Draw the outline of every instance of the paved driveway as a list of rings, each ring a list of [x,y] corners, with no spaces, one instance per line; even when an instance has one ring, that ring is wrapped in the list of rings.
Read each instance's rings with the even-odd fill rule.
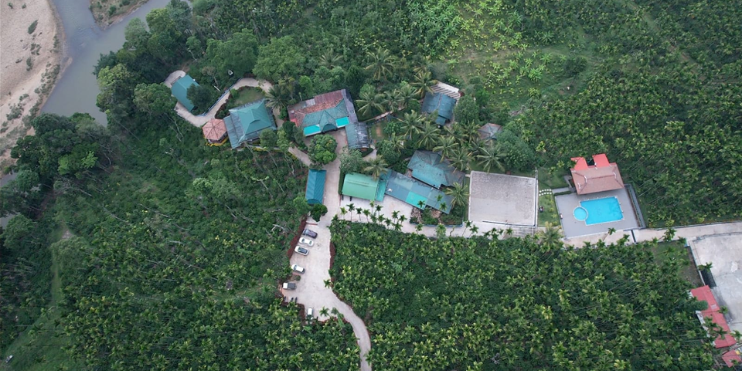
[[[310,219],[306,227],[318,233],[313,247],[308,247],[309,253],[306,257],[299,254],[293,254],[290,262],[304,267],[306,271],[298,282],[296,290],[283,291],[284,296],[297,298],[297,302],[302,304],[307,308],[313,308],[316,317],[321,321],[327,320],[332,313],[327,316],[323,316],[319,313],[322,308],[330,309],[335,308],[351,324],[361,351],[361,371],[370,371],[371,367],[366,361],[366,356],[371,347],[370,337],[363,321],[355,314],[350,306],[340,300],[331,289],[324,284],[330,281],[330,248],[331,234],[329,228],[333,216],[338,213],[340,201],[338,189],[339,173],[339,158],[323,167],[327,171],[324,198],[324,204],[328,209],[328,213],[317,223]],[[338,143],[337,151],[339,155],[342,148],[348,144],[344,129],[330,133]]]

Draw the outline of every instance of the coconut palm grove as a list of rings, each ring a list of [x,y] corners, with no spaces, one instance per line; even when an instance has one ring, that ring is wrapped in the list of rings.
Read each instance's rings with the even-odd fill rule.
[[[0,215],[9,218],[0,237],[0,370],[689,370],[733,369],[741,359],[734,303],[722,300],[706,261],[697,261],[682,228],[722,223],[732,229],[742,216],[742,9],[741,1],[637,0],[594,2],[582,0],[406,0],[354,1],[344,0],[174,0],[127,24],[123,48],[100,57],[94,69],[100,89],[96,104],[109,118],[106,127],[84,112],[68,116],[36,112],[24,120],[33,131],[11,149],[10,180],[0,188]],[[566,193],[585,204],[587,192],[626,192],[616,201],[615,219],[631,218],[632,227],[602,224],[601,208],[587,207],[580,219],[554,201]],[[516,180],[511,191],[474,179]],[[594,232],[581,235],[567,221]],[[578,179],[579,170],[597,175]]]

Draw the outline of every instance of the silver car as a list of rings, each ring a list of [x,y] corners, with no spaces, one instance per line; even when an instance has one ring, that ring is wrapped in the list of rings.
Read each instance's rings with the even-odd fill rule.
[[[296,246],[295,248],[295,252],[297,253],[305,256],[308,255],[309,250],[300,246]]]
[[[293,264],[291,267],[292,270],[298,273],[304,273],[305,271],[306,270],[302,267],[296,264]]]

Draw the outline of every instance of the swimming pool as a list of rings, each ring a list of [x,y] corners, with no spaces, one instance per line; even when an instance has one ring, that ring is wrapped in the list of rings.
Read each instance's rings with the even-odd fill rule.
[[[582,201],[580,202],[580,206],[575,209],[573,213],[575,219],[582,221],[584,220],[586,225],[590,225],[618,221],[623,219],[623,212],[617,197],[607,197],[605,198]]]

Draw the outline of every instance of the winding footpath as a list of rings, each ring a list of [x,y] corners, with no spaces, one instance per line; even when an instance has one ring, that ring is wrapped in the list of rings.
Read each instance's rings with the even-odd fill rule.
[[[330,250],[331,234],[329,227],[334,216],[357,222],[365,222],[360,214],[341,214],[341,207],[353,203],[355,207],[370,208],[369,202],[362,200],[342,201],[339,190],[340,163],[339,158],[323,167],[327,171],[324,194],[324,204],[329,212],[317,223],[307,223],[307,227],[318,233],[313,246],[309,248],[310,253],[306,256],[293,254],[290,262],[304,267],[306,271],[298,282],[296,290],[282,290],[283,295],[288,298],[294,298],[306,308],[312,308],[317,319],[323,322],[333,316],[339,316],[351,325],[360,349],[360,362],[362,371],[370,371],[371,367],[365,358],[371,348],[370,336],[365,324],[349,305],[338,298],[329,284],[330,274],[331,254]],[[582,247],[586,243],[595,244],[601,240],[608,244],[615,243],[625,235],[629,235],[629,243],[648,241],[655,239],[662,239],[667,229],[646,229],[622,230],[611,235],[605,233],[579,237],[564,240],[564,244]],[[214,117],[218,109],[230,96],[229,90],[247,86],[258,87],[267,92],[272,86],[271,82],[249,78],[242,78],[222,95],[213,108],[203,115],[192,115],[179,102],[175,109],[181,117],[196,127],[200,127]],[[675,238],[685,238],[690,241],[709,236],[742,233],[742,222],[734,222],[682,227],[675,227],[676,233]],[[389,217],[395,211],[403,215],[410,215],[412,206],[387,196],[382,204],[382,213]],[[504,230],[510,227],[515,229],[513,236],[522,236],[544,228],[519,230],[518,227],[501,224],[473,222],[478,228],[478,235],[494,229]],[[410,222],[404,222],[402,228],[403,233],[419,233],[429,237],[436,237],[436,226],[424,226],[419,232]],[[337,154],[348,143],[344,129],[330,133],[338,143]],[[463,227],[446,228],[446,235],[464,237],[471,236],[471,230]],[[311,163],[308,155],[292,146],[288,151],[308,167]],[[182,71],[174,71],[164,83],[170,88],[175,80],[186,74]],[[282,126],[283,120],[277,119],[277,124]],[[328,313],[324,315],[322,309],[327,309]],[[375,152],[367,157],[376,157]]]
[[[371,371],[371,367],[365,359],[371,347],[370,336],[364,322],[353,310],[349,305],[338,298],[330,286],[324,285],[331,280],[329,272],[331,260],[330,246],[331,236],[329,226],[334,215],[339,214],[340,200],[338,187],[339,183],[340,165],[339,158],[324,167],[327,171],[324,195],[324,204],[328,207],[328,212],[319,223],[313,225],[308,223],[307,226],[318,233],[314,246],[309,248],[310,252],[306,257],[295,253],[291,259],[291,264],[298,264],[307,269],[298,282],[296,290],[282,290],[283,295],[288,298],[295,297],[297,302],[307,308],[313,308],[315,317],[320,321],[324,321],[337,314],[351,325],[360,349],[360,371]],[[206,113],[202,115],[194,115],[186,110],[181,104],[177,103],[175,111],[184,119],[197,127],[201,127],[214,117],[220,106],[226,102],[230,95],[229,91],[246,86],[253,87],[258,87],[267,92],[272,86],[271,82],[250,78],[242,78],[222,95],[215,105]],[[288,151],[308,167],[311,163],[308,155],[292,146]],[[347,142],[344,129],[332,133],[339,144],[337,150],[338,155]],[[175,80],[186,74],[182,71],[175,71],[166,79],[165,84],[170,88]],[[328,311],[328,315],[323,315],[319,312],[325,307]],[[277,118],[277,125],[282,125],[283,121]]]

